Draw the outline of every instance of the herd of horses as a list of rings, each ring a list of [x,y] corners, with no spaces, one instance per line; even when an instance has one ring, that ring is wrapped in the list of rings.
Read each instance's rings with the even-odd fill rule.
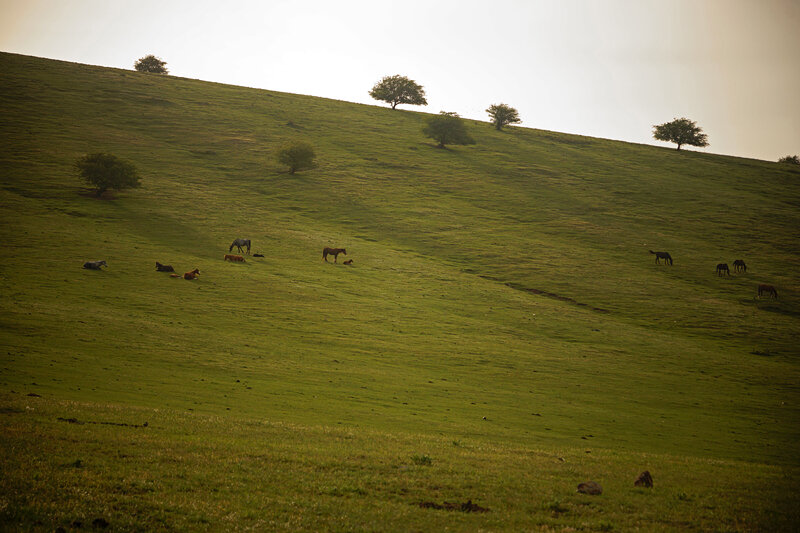
[[[195,269],[182,275],[176,274],[174,268],[170,265],[165,265],[155,261],[156,271],[171,273],[171,277],[182,278],[189,280],[197,279],[200,270]],[[236,238],[229,247],[229,253],[236,247],[240,253],[250,255],[251,247],[251,239]],[[759,284],[757,291],[758,297],[766,296],[778,299],[777,291],[774,286],[766,284]],[[338,261],[338,254],[348,255],[345,248],[337,248],[325,247],[322,254],[323,260],[328,263],[327,257],[331,254],[334,258],[334,264]],[[661,264],[661,259],[666,264],[672,266],[674,261],[668,252],[649,250],[649,253],[655,255],[655,264]],[[84,262],[83,269],[102,270],[103,266],[108,267],[105,260]],[[716,268],[717,276],[730,275],[730,269],[727,263],[719,263]],[[733,262],[735,272],[747,273],[747,266],[743,260],[738,259]],[[241,255],[228,254],[224,254],[223,260],[233,262],[245,262],[245,258]],[[342,263],[346,265],[352,265],[354,260],[350,259]],[[254,257],[264,257],[260,254],[254,254]]]
[[[766,284],[758,284],[757,293],[759,298],[765,295],[777,299],[777,291],[774,286]],[[665,264],[673,265],[673,261],[671,255],[667,252],[660,252],[649,250],[650,254],[654,254],[656,264],[660,264],[660,260],[664,260]],[[747,270],[746,264],[742,259],[738,259],[733,262],[734,270],[737,273],[741,272],[746,274]],[[716,272],[718,276],[726,275],[730,275],[730,269],[727,263],[719,263],[716,267]]]

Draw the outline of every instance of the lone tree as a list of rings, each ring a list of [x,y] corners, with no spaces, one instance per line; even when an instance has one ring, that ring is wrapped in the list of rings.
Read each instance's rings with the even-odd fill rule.
[[[384,101],[391,104],[393,110],[399,104],[428,105],[423,87],[406,77],[398,75],[383,77],[369,92],[370,96],[377,100]]]
[[[490,106],[486,111],[491,116],[491,121],[495,126],[498,131],[502,129],[504,125],[520,123],[521,121],[517,110],[503,103]]]
[[[778,160],[779,163],[786,163],[791,164],[800,165],[800,158],[796,155],[792,156],[787,156],[783,157]]]
[[[140,178],[134,165],[111,154],[103,153],[94,153],[82,157],[76,160],[75,165],[76,170],[82,178],[96,189],[96,196],[101,197],[104,192],[109,189],[120,190],[130,188],[138,188],[140,184]]]
[[[166,67],[166,62],[153,55],[148,55],[137,60],[133,67],[140,72],[145,72],[161,74],[168,74],[168,71]]]
[[[439,143],[437,148],[445,148],[446,144],[466,145],[471,144],[475,144],[475,140],[467,133],[464,123],[457,113],[453,112],[442,112],[438,115],[431,116],[427,121],[427,125],[422,130],[425,135],[435,140]]]
[[[290,174],[294,174],[298,170],[309,169],[314,167],[314,160],[316,155],[313,148],[308,142],[302,141],[292,141],[283,145],[278,151],[276,155],[277,160],[282,164],[289,166],[289,170]]]
[[[680,150],[681,145],[686,144],[691,146],[704,147],[709,145],[706,134],[703,133],[701,128],[697,126],[695,122],[685,118],[681,118],[659,125],[654,125],[653,135],[655,139],[675,143],[677,144],[677,149]]]

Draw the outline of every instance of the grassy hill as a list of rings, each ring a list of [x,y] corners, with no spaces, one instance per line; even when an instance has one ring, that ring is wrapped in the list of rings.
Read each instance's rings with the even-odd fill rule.
[[[0,447],[0,524],[46,530],[103,515],[116,529],[505,530],[574,528],[588,530],[672,529],[773,530],[797,525],[800,340],[800,173],[788,165],[519,128],[498,132],[486,123],[467,121],[477,145],[440,150],[420,133],[427,114],[0,53],[0,206],[0,236],[5,247],[0,268]],[[71,164],[83,153],[107,151],[133,162],[142,174],[143,188],[96,200],[76,177]],[[274,161],[275,148],[294,137],[310,141],[318,152],[318,168],[291,176]],[[221,260],[234,237],[250,238],[263,257],[232,265]],[[492,511],[475,514],[420,508],[418,503],[471,500]],[[202,273],[195,283],[154,272],[155,260]],[[322,262],[323,246],[346,247],[352,266]],[[748,273],[718,278],[714,265],[742,258]],[[575,485],[590,478],[605,484],[599,498],[575,494]],[[633,488],[633,478],[646,468],[656,477],[654,490]],[[758,282],[777,286],[779,300],[755,299]],[[656,265],[648,250],[669,250],[674,266]],[[84,260],[106,259],[106,272],[84,271]]]

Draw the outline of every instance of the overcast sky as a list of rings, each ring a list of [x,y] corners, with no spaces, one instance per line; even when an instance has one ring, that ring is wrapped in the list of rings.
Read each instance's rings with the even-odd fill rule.
[[[165,60],[171,75],[379,105],[366,94],[384,75],[402,74],[425,86],[428,107],[400,106],[429,112],[454,111],[467,118],[487,120],[486,107],[501,102],[517,108],[526,127],[668,146],[652,139],[652,126],[683,116],[696,121],[708,135],[710,144],[704,151],[770,160],[800,153],[800,0],[382,0],[241,0],[0,0],[0,47],[1,51],[128,69],[139,58],[151,53]]]

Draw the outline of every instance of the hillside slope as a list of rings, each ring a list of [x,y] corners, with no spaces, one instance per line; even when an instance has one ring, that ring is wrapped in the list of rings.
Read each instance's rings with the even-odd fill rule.
[[[538,446],[577,446],[796,464],[798,433],[798,257],[800,192],[797,172],[779,164],[518,128],[497,132],[484,122],[467,123],[477,145],[439,150],[420,133],[426,114],[0,53],[2,239],[5,249],[1,268],[3,389],[90,402],[115,403],[292,422],[440,434]],[[143,188],[101,201],[88,195],[70,167],[79,155],[104,150],[134,162],[143,176]],[[309,140],[319,153],[319,168],[291,176],[273,161],[274,149],[291,137]],[[248,237],[265,257],[236,266],[221,259],[234,237]],[[197,284],[173,279],[154,271],[154,260],[202,272]],[[353,267],[323,263],[322,246],[345,246]],[[742,257],[748,273],[718,278],[713,267]],[[781,297],[776,301],[754,299],[756,283],[774,283]],[[110,267],[102,273],[81,270],[83,260],[105,259]],[[656,265],[648,250],[669,250],[674,266]]]

